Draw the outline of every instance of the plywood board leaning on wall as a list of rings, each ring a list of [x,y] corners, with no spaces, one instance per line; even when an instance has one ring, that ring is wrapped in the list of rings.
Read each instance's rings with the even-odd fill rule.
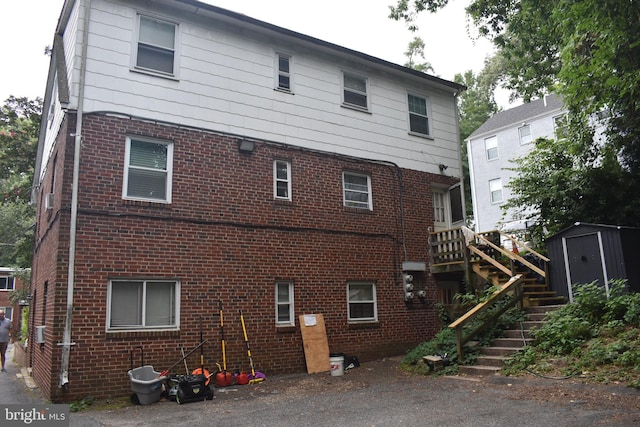
[[[309,374],[320,372],[325,372],[330,370],[329,357],[329,349],[323,315],[321,314],[308,314],[299,316],[307,370]]]

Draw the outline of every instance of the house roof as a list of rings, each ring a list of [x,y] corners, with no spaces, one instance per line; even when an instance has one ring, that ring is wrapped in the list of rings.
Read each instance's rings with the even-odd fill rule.
[[[226,18],[246,24],[258,27],[263,30],[274,32],[287,37],[291,37],[299,40],[303,42],[310,43],[323,49],[327,49],[339,54],[355,57],[390,70],[407,74],[412,75],[433,84],[447,88],[456,94],[466,89],[466,86],[431,75],[369,55],[287,29],[235,12],[212,5],[196,0],[175,0],[175,2],[180,3],[188,7],[194,13],[198,13],[202,11],[213,13]]]
[[[467,138],[472,139],[476,136],[492,132],[501,128],[516,124],[523,123],[533,118],[561,110],[563,106],[562,100],[554,94],[550,94],[538,99],[507,110],[501,111],[495,114],[485,122]]]

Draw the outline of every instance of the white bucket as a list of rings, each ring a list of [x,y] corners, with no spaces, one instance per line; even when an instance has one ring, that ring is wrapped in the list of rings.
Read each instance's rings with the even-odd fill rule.
[[[334,356],[329,358],[330,366],[330,371],[332,376],[342,376],[344,373],[344,356]]]

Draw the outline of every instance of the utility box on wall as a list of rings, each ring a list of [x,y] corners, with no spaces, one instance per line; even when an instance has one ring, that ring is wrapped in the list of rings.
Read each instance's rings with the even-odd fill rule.
[[[561,231],[547,239],[547,249],[550,260],[550,289],[573,301],[573,290],[575,284],[586,284],[597,280],[601,286],[607,287],[610,280],[617,279],[628,279],[627,284],[631,292],[640,292],[640,264],[637,260],[640,256],[640,249],[637,244],[640,239],[640,228],[582,223],[577,223]]]

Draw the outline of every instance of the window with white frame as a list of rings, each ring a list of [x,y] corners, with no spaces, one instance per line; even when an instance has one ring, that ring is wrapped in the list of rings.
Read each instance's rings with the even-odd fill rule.
[[[294,314],[294,303],[293,282],[277,282],[275,290],[276,306],[276,325],[281,326],[291,326],[295,325]]]
[[[368,92],[367,87],[368,85],[367,78],[353,74],[343,72],[343,103],[350,106],[354,106],[363,109],[368,109]]]
[[[496,135],[485,139],[485,144],[486,156],[487,160],[493,160],[498,158],[498,143]]]
[[[277,66],[277,75],[276,88],[284,91],[291,92],[293,91],[292,78],[292,59],[290,55],[278,53],[276,56]]]
[[[362,282],[347,283],[348,313],[348,321],[377,321],[377,312],[376,291],[374,283]]]
[[[177,25],[171,22],[138,14],[138,27],[134,65],[136,69],[144,70],[169,76],[176,76],[176,65]]]
[[[414,95],[408,93],[408,101],[409,117],[410,131],[422,135],[430,136],[428,112],[428,105],[427,98]]]
[[[12,314],[13,308],[11,307],[0,307],[0,310],[3,310],[5,313],[5,318],[9,320],[13,320],[13,318]]]
[[[165,329],[177,329],[179,325],[179,312],[180,290],[179,282],[171,280],[111,280],[109,284],[108,297],[109,301],[108,318],[108,329],[112,331],[117,330]]]
[[[165,142],[150,140],[134,137],[127,137],[126,142],[123,197],[126,198],[171,203],[173,144],[170,142]]]
[[[433,199],[434,219],[435,224],[446,224],[447,220],[446,213],[446,199],[444,190],[433,191]]]
[[[10,291],[14,290],[15,283],[14,281],[14,277],[10,276],[3,276],[1,277],[0,278],[0,290]]]
[[[531,132],[530,125],[524,125],[518,129],[520,144],[522,145],[530,143],[532,140],[532,136]]]
[[[286,200],[291,200],[291,166],[290,162],[282,160],[274,160],[274,195],[275,199]]]
[[[366,209],[372,210],[371,193],[371,186],[370,177],[367,175],[350,172],[343,172],[343,206],[348,207]]]
[[[496,179],[489,180],[490,198],[492,204],[499,203],[503,201],[503,189],[501,177]]]

